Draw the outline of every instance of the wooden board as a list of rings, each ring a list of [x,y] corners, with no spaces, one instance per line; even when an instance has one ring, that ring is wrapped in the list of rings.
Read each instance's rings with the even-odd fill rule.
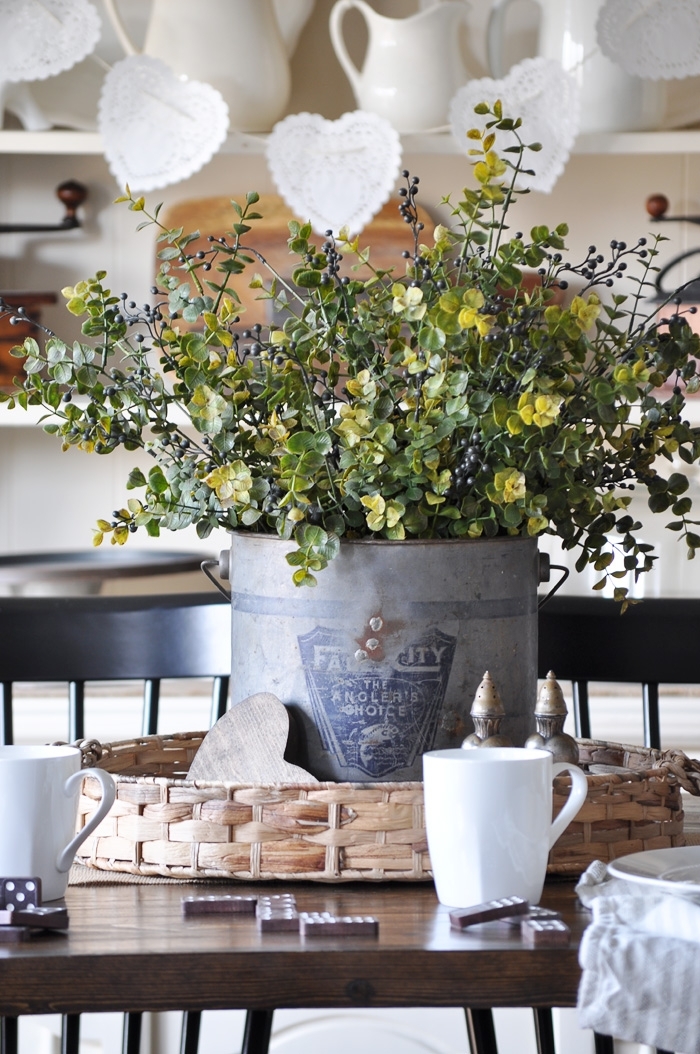
[[[242,240],[262,254],[274,270],[288,279],[300,259],[289,251],[287,244],[289,236],[288,223],[295,217],[277,194],[263,194],[255,208],[264,218],[253,222],[251,232]],[[169,228],[183,227],[185,232],[201,231],[201,238],[189,247],[190,252],[209,249],[208,235],[223,238],[237,219],[229,197],[211,197],[183,201],[163,210],[159,219]],[[388,202],[360,235],[360,247],[371,246],[371,263],[378,268],[394,267],[397,278],[404,276],[406,262],[401,256],[402,251],[413,249],[411,231],[399,214],[400,199],[396,197]],[[256,323],[267,326],[272,320],[270,301],[258,299],[260,291],[247,288],[252,276],[257,271],[266,279],[265,268],[258,263],[247,267],[243,275],[236,279],[234,285],[243,305],[241,326],[247,328]],[[426,241],[431,242],[435,222],[425,210],[419,208],[419,215],[425,226]],[[349,254],[344,262],[346,274],[352,275],[351,267],[353,260]],[[240,203],[245,202],[245,192],[231,194],[232,198]],[[325,239],[315,234],[312,240],[319,248]]]
[[[11,388],[14,376],[23,378],[24,374],[21,368],[21,360],[10,356],[10,348],[23,343],[27,335],[41,340],[41,335],[31,321],[23,322],[16,325],[10,325],[10,316],[6,315],[0,318],[0,387]],[[24,307],[28,319],[40,321],[40,305],[57,303],[57,294],[50,292],[41,293],[25,292],[0,292],[0,295],[10,307]]]

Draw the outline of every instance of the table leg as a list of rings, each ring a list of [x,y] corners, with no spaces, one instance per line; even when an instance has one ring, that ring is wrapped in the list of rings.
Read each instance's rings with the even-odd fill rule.
[[[140,1054],[142,1023],[142,1012],[129,1012],[124,1014],[123,1024],[122,1045],[122,1054]]]
[[[7,1017],[0,1017],[0,1054],[17,1054],[18,1050],[18,1021],[17,1017],[5,1016]]]
[[[555,1048],[552,1012],[550,1008],[534,1008],[533,1012],[535,1028],[536,1044],[538,1054],[556,1054]]]
[[[273,1019],[273,1010],[247,1010],[241,1054],[267,1054],[268,1050]]]
[[[471,1054],[498,1054],[492,1011],[488,1009],[475,1009],[465,1008],[465,1013],[469,1043]]]
[[[181,1030],[180,1054],[198,1054],[198,1049],[201,1021],[201,1012],[197,1011],[185,1011],[183,1014]]]
[[[61,1042],[61,1054],[79,1054],[80,1032],[80,1014],[63,1014],[62,1019]]]

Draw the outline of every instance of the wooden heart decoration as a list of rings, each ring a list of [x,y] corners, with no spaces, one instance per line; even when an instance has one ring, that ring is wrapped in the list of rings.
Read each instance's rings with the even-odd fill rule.
[[[117,62],[105,77],[98,109],[98,128],[102,135],[105,155],[111,171],[122,189],[127,183],[133,190],[148,191],[184,180],[204,166],[224,142],[228,128],[228,108],[221,94],[210,85],[178,76],[161,60],[146,55],[134,55]]]
[[[390,123],[375,113],[357,111],[345,113],[335,122],[311,113],[294,114],[277,123],[269,136],[266,153],[269,169],[278,191],[294,214],[302,221],[310,221],[315,231],[322,234],[331,229],[336,234],[346,225],[352,234],[358,234],[387,201],[393,190],[401,165],[401,147],[399,135]]]
[[[220,781],[246,783],[317,783],[316,778],[302,768],[286,761],[283,756],[289,738],[290,720],[287,710],[276,696],[270,693],[258,693],[234,705],[216,723],[206,735],[194,758],[188,774],[190,780]]]
[[[473,145],[465,137],[470,128],[484,128],[487,118],[474,113],[474,107],[481,102],[493,103],[500,99],[503,105],[503,116],[523,119],[519,134],[525,143],[539,142],[543,145],[540,152],[525,151],[524,167],[535,169],[535,176],[519,175],[517,186],[547,193],[551,191],[567,162],[580,125],[580,93],[574,78],[553,60],[542,58],[528,58],[512,67],[508,75],[500,80],[485,78],[471,81],[458,90],[450,104],[449,119],[453,136],[466,151]],[[496,151],[500,152],[517,142],[514,134],[506,131],[497,131]]]
[[[1,80],[9,82],[42,80],[69,69],[92,52],[100,37],[101,23],[98,11],[88,0],[0,0],[0,62]]]
[[[651,79],[683,78],[700,74],[700,5],[681,0],[618,0],[606,0],[599,12],[596,24],[597,39],[603,54],[616,63],[628,74]]]

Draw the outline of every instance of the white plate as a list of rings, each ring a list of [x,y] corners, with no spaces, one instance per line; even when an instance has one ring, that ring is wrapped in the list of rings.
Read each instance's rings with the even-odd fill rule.
[[[651,886],[660,890],[687,897],[700,898],[700,845],[645,851],[621,857],[608,864],[608,872],[616,878]]]

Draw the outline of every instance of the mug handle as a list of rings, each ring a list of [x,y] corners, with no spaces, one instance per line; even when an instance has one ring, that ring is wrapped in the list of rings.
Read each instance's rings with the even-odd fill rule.
[[[99,806],[91,818],[80,831],[59,854],[56,861],[57,870],[62,873],[68,871],[78,848],[99,824],[108,812],[114,802],[116,794],[116,785],[111,775],[102,769],[95,768],[87,770],[82,769],[68,777],[64,786],[64,794],[68,797],[72,794],[76,785],[80,783],[87,776],[97,779],[102,788],[102,796]]]
[[[586,775],[579,767],[569,763],[554,763],[552,773],[553,777],[567,771],[571,774],[572,783],[571,790],[564,806],[552,824],[550,830],[549,848],[551,849],[557,840],[585,803],[588,791],[588,785]]]
[[[329,20],[329,27],[331,39],[336,55],[350,83],[358,103],[359,103],[360,77],[360,72],[351,59],[344,41],[342,26],[343,19],[346,12],[354,8],[360,11],[369,26],[369,20],[366,11],[367,5],[361,0],[337,0],[332,9]]]
[[[114,0],[104,0],[104,5],[110,21],[117,36],[127,56],[131,56],[139,54],[127,32]]]

